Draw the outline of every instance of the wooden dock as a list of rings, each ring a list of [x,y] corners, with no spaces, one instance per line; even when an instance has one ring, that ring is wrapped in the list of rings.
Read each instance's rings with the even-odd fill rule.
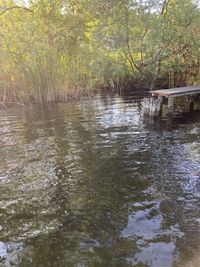
[[[199,106],[200,100],[200,85],[196,86],[192,86],[176,88],[166,89],[156,90],[150,91],[151,96],[153,97],[145,98],[143,101],[143,114],[152,117],[161,117],[163,112],[163,103],[167,101],[168,111],[168,115],[169,117],[173,117],[174,113],[174,99],[175,97],[179,97],[188,96],[188,100],[189,110],[192,111],[194,110],[194,105]]]
[[[167,89],[157,90],[150,91],[150,92],[152,95],[153,96],[159,96],[170,97],[170,96],[174,97],[178,96],[193,95],[200,94],[200,85],[196,86],[192,86],[176,88]]]

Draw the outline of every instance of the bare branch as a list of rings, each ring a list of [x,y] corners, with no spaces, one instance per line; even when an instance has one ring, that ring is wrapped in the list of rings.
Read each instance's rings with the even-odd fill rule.
[[[14,9],[21,9],[26,11],[29,12],[33,13],[33,11],[26,7],[17,6],[13,6],[9,7],[0,6],[0,8],[2,11],[1,13],[0,11],[0,15],[2,15],[8,11],[10,11]]]

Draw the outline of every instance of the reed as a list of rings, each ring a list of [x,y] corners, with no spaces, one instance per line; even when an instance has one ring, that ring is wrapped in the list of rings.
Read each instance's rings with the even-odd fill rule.
[[[4,107],[9,104],[24,105],[29,105],[33,103],[55,102],[68,101],[74,99],[78,99],[85,96],[91,96],[92,92],[91,88],[88,88],[85,81],[80,81],[78,82],[59,79],[54,72],[53,74],[51,71],[37,70],[36,72],[32,72],[31,75],[23,76],[12,81],[5,81],[1,83],[0,90],[0,108]]]

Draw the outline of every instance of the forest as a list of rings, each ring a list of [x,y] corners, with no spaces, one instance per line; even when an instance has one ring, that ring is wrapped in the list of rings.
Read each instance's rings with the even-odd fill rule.
[[[185,0],[52,0],[0,0],[0,100],[2,104],[16,102],[21,103],[63,101],[82,96],[90,95],[99,90],[119,91],[128,90],[149,90],[155,88],[167,88],[188,85],[194,85],[200,83],[200,8],[199,1]]]

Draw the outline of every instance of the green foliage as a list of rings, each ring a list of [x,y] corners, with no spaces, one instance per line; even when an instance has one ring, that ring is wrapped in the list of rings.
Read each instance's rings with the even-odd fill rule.
[[[28,100],[31,96],[37,101],[48,101],[65,99],[72,96],[77,96],[81,93],[90,94],[95,87],[112,87],[116,83],[128,76],[140,79],[148,78],[148,84],[149,88],[153,87],[157,79],[168,79],[168,86],[175,86],[179,79],[188,84],[194,84],[200,81],[199,65],[200,61],[199,51],[200,43],[200,33],[199,29],[200,17],[200,11],[198,6],[194,4],[192,0],[145,0],[141,1],[135,0],[51,0],[36,0],[26,1],[0,0],[0,87],[2,99],[22,98]]]

